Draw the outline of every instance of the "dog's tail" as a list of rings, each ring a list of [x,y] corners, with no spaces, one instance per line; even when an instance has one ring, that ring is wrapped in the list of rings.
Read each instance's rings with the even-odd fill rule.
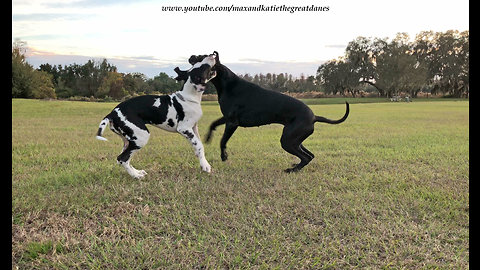
[[[104,141],[107,141],[107,139],[103,137],[102,136],[105,129],[107,125],[110,121],[110,120],[107,115],[101,122],[100,122],[98,131],[97,132],[96,139]]]
[[[349,114],[349,104],[350,103],[346,102],[346,111],[344,115],[341,119],[335,120],[331,120],[324,117],[319,116],[315,116],[315,118],[314,122],[322,122],[330,124],[338,124],[344,122],[347,118]]]

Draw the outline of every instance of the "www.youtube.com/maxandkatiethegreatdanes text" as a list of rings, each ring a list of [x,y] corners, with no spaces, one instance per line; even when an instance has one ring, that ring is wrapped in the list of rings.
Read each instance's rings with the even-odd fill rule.
[[[322,6],[310,5],[300,6],[278,5],[265,5],[261,4],[256,6],[241,6],[233,4],[229,6],[212,6],[208,5],[186,6],[162,6],[162,12],[181,12],[185,13],[190,12],[286,12],[290,13],[301,12],[325,12],[330,10],[330,6]]]

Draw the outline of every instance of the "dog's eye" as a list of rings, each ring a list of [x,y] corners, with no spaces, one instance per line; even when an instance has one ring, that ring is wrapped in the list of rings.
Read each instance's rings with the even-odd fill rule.
[[[200,81],[202,79],[198,76],[192,76],[191,78],[192,82],[194,82],[195,83]]]

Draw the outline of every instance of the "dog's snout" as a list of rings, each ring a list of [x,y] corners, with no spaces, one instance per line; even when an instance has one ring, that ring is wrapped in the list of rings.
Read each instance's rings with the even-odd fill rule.
[[[208,63],[212,68],[216,63],[216,61],[214,56],[210,55],[209,57],[208,55]]]

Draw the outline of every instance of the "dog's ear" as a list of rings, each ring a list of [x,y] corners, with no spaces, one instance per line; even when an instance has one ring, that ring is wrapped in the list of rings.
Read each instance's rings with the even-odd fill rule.
[[[176,67],[174,70],[177,74],[179,76],[175,77],[175,80],[180,81],[186,81],[188,78],[188,73],[187,71],[183,71],[178,68],[180,67]]]
[[[198,59],[199,58],[195,55],[191,55],[191,56],[188,61],[191,65],[193,65],[198,62],[199,62]]]
[[[207,56],[208,55],[193,55],[189,58],[188,62],[192,65],[196,64],[195,63],[203,61]]]
[[[200,62],[208,55],[193,55],[188,59],[190,60],[188,60],[191,65],[193,65],[198,62]]]
[[[219,56],[219,55],[217,51],[215,51],[214,50],[213,55],[215,55],[215,59],[216,63],[220,63]]]

